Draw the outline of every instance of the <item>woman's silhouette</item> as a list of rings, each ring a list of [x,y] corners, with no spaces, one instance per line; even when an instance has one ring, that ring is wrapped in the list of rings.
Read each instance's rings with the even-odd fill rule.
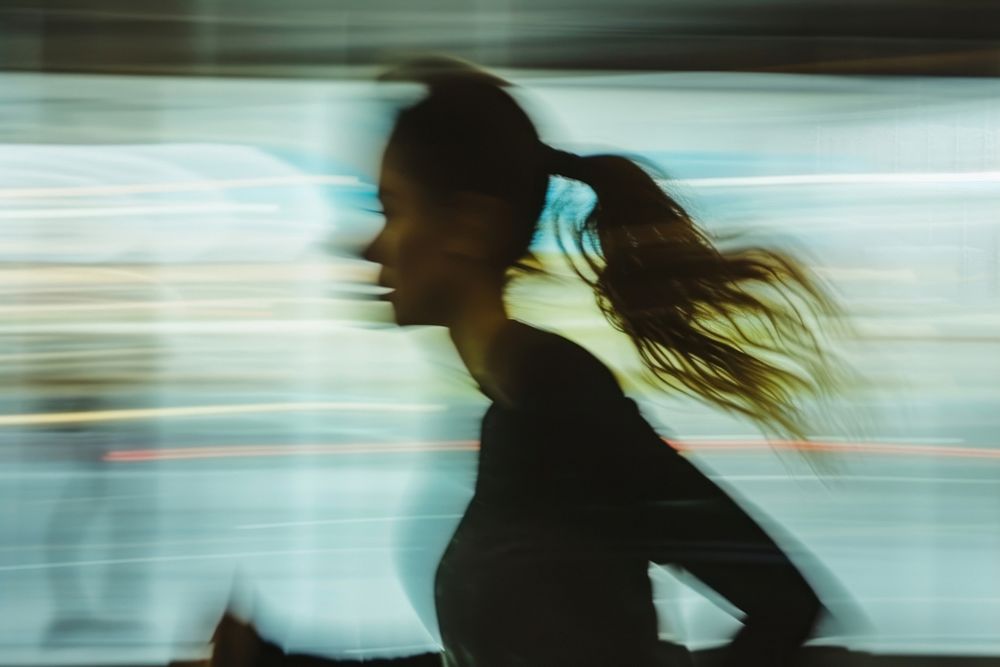
[[[483,420],[476,492],[436,571],[436,605],[444,646],[443,663],[450,667],[576,666],[633,667],[673,664],[659,640],[648,570],[649,562],[679,565],[745,613],[744,625],[728,648],[727,665],[791,665],[824,610],[817,596],[789,558],[740,506],[657,436],[603,364],[576,343],[509,318],[503,297],[508,276],[527,256],[553,175],[578,181],[594,189],[598,201],[588,218],[571,224],[580,276],[592,284],[607,319],[633,340],[647,368],[668,385],[755,420],[773,431],[802,434],[798,396],[823,391],[830,377],[807,321],[829,304],[792,258],[759,248],[726,253],[714,247],[673,199],[637,164],[619,155],[583,157],[548,147],[501,80],[464,64],[437,59],[411,63],[389,77],[426,84],[428,95],[399,114],[383,156],[379,191],[386,223],[364,255],[382,266],[380,277],[398,324],[446,326],[461,358],[491,404]]]

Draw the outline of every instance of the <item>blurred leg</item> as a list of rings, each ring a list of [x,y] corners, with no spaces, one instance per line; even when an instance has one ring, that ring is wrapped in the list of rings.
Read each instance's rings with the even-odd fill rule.
[[[157,478],[153,474],[155,464],[124,465],[106,462],[98,463],[102,468],[108,492],[107,510],[110,532],[107,555],[112,564],[105,569],[100,601],[102,611],[119,625],[123,633],[133,635],[137,640],[155,617],[153,591],[153,560],[157,556],[158,527],[156,507]],[[101,457],[106,451],[127,448],[153,449],[156,445],[156,426],[142,420],[105,427]],[[116,397],[105,404],[103,409],[128,409],[147,406]]]
[[[59,632],[60,628],[90,618],[94,611],[93,602],[87,591],[81,569],[71,564],[81,559],[86,538],[98,514],[104,511],[104,495],[106,491],[102,478],[93,465],[80,465],[69,478],[63,487],[52,511],[47,530],[46,547],[49,564],[47,575],[55,610],[53,624],[54,632]],[[74,432],[54,433],[53,437],[75,442]]]
[[[46,444],[57,450],[62,458],[75,463],[53,507],[47,530],[46,547],[50,567],[47,572],[55,609],[49,639],[58,641],[64,639],[63,633],[85,630],[85,622],[91,621],[97,612],[85,578],[90,570],[83,570],[74,562],[88,559],[83,555],[87,553],[86,538],[107,508],[107,481],[95,452],[102,438],[99,433],[85,425],[70,424],[45,430]],[[90,409],[91,404],[88,398],[75,396],[52,396],[44,399],[41,406],[43,412],[70,412]]]

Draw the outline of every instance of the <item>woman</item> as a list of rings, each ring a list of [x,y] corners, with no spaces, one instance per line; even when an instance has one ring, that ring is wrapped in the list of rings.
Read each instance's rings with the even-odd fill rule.
[[[399,325],[444,325],[472,377],[492,403],[483,420],[476,492],[438,567],[435,600],[444,646],[443,663],[450,667],[587,665],[634,667],[673,664],[659,640],[648,570],[649,561],[681,566],[745,613],[744,626],[728,647],[727,665],[791,665],[823,611],[816,594],[782,550],[735,502],[657,436],[603,364],[578,344],[509,318],[503,296],[510,274],[527,256],[553,175],[581,182],[594,190],[598,201],[591,215],[570,228],[601,308],[610,321],[633,340],[647,369],[666,384],[753,419],[773,431],[803,434],[797,399],[802,393],[823,393],[830,377],[807,323],[808,314],[827,309],[827,301],[791,259],[762,249],[725,253],[713,247],[680,206],[637,164],[618,156],[581,157],[543,145],[529,119],[498,79],[463,64],[437,59],[408,66],[391,77],[427,84],[428,95],[399,114],[383,157],[379,191],[386,223],[364,255],[382,266],[379,279]],[[416,656],[411,664],[427,664],[427,656]]]

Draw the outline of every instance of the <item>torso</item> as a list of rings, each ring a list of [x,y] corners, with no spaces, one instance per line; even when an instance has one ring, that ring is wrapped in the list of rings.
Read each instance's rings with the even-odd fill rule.
[[[588,424],[542,411],[494,403],[483,418],[477,491],[437,569],[436,600],[439,621],[450,665],[485,667],[493,665],[652,665],[657,639],[657,624],[645,554],[626,546],[637,498],[629,496],[626,468],[614,464],[620,458],[593,456],[628,444],[608,442]],[[524,368],[535,370],[534,355],[549,352],[581,354],[582,349],[554,335],[532,330],[518,333],[511,345],[528,342]],[[608,391],[606,369],[594,358],[592,375],[589,368],[580,378],[594,378],[594,391]],[[618,393],[622,402],[607,406],[609,421],[634,412],[634,405]]]

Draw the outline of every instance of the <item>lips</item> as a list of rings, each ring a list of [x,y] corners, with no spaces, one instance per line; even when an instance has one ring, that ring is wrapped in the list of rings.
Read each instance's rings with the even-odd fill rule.
[[[378,277],[377,286],[380,291],[377,297],[378,300],[385,301],[390,301],[395,291],[392,281],[383,267],[383,270]]]

